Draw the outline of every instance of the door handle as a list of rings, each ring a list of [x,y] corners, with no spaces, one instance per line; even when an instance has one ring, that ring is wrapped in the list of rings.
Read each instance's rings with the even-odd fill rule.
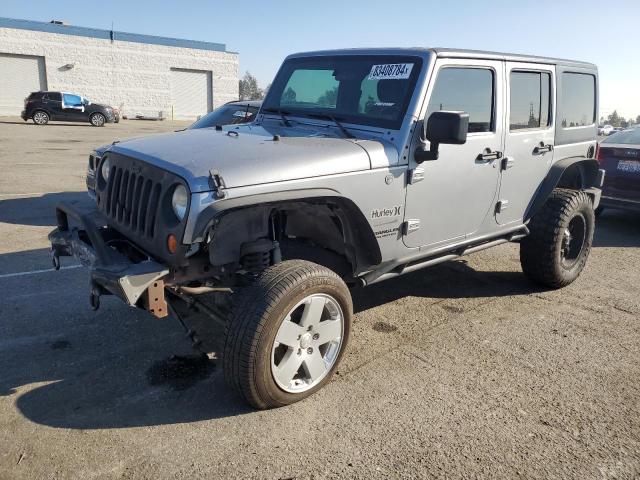
[[[534,148],[533,153],[535,155],[540,155],[545,153],[550,152],[553,150],[553,145],[549,144],[544,144],[544,142],[540,142],[540,144]]]
[[[484,151],[477,156],[476,161],[478,163],[487,163],[493,160],[496,160],[502,158],[502,152],[498,151],[493,151],[489,148],[485,148]]]

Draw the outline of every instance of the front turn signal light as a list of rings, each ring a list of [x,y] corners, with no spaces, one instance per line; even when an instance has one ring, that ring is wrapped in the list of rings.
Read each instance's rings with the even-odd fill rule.
[[[176,237],[174,234],[170,234],[167,238],[167,247],[168,251],[172,254],[175,254],[178,248],[178,242]]]

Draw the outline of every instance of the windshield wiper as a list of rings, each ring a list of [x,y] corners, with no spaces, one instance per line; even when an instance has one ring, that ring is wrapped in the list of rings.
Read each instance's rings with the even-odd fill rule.
[[[332,121],[341,131],[346,138],[352,139],[356,137],[347,130],[342,124],[342,123],[337,120],[337,118],[332,115],[324,113],[304,113],[304,115],[311,117],[328,119]]]
[[[290,127],[292,126],[291,122],[286,118],[285,114],[287,114],[290,112],[280,109],[281,108],[277,108],[267,107],[269,108],[265,108],[262,110],[268,113],[275,113],[279,114],[285,126]]]

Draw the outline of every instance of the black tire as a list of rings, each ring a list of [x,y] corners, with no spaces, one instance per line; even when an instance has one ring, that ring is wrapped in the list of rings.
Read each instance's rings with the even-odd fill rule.
[[[231,316],[226,328],[223,358],[223,367],[225,379],[230,388],[257,410],[284,406],[301,400],[313,394],[329,382],[343,355],[349,338],[352,315],[352,301],[348,288],[339,276],[325,267],[303,260],[287,260],[270,267],[256,277],[250,286],[239,288],[233,295]],[[319,382],[304,392],[288,392],[279,387],[272,373],[272,353],[277,333],[286,315],[302,300],[313,294],[328,295],[339,304],[343,318],[342,340],[333,365]]]
[[[100,127],[104,126],[106,122],[106,117],[102,114],[97,112],[92,114],[91,115],[89,119],[91,124],[92,125],[96,127]]]
[[[569,285],[579,276],[585,265],[592,245],[595,223],[595,216],[591,200],[585,192],[565,189],[555,189],[541,210],[533,217],[529,225],[530,234],[520,242],[520,260],[523,271],[528,278],[534,282],[552,288],[559,288]]]
[[[42,110],[38,110],[33,113],[32,118],[33,122],[38,125],[45,125],[49,122],[50,118],[48,113]]]

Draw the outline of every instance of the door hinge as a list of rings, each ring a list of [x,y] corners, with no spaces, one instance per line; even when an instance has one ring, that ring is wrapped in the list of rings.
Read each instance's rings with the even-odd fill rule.
[[[419,229],[420,227],[420,220],[416,219],[411,219],[404,222],[403,221],[402,228],[402,233],[403,235],[407,235]]]
[[[425,172],[423,167],[417,167],[413,169],[408,171],[408,184],[414,184],[424,180],[425,176]]]
[[[501,168],[503,171],[509,169],[513,167],[515,163],[515,159],[508,157],[504,157],[501,162]]]
[[[509,202],[508,200],[501,200],[497,202],[496,206],[495,211],[497,214],[502,213],[506,210],[507,210]]]

